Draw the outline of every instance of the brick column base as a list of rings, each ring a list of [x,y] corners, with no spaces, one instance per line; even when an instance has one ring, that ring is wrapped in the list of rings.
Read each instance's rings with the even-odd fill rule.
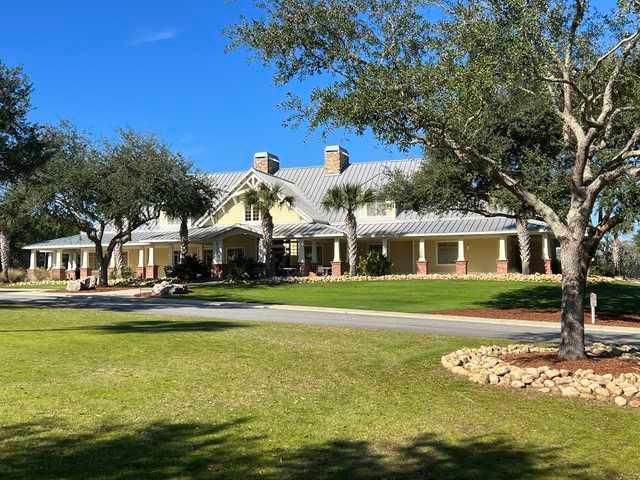
[[[76,280],[76,271],[74,270],[70,270],[66,272],[66,276],[68,280]]]
[[[544,260],[544,270],[546,274],[551,274],[553,273],[552,268],[552,260],[548,259],[546,260]]]
[[[504,274],[508,273],[509,265],[508,260],[497,260],[496,265],[496,272],[499,274]]]
[[[417,261],[416,264],[416,273],[420,275],[427,275],[429,272],[429,262],[427,261]]]
[[[58,268],[56,269],[52,269],[50,272],[50,276],[52,280],[65,280],[66,278],[66,270],[63,268]]]
[[[136,267],[135,272],[136,277],[140,279],[146,278],[145,277],[145,267]]]
[[[144,266],[145,278],[148,279],[154,279],[158,278],[158,268],[160,268],[156,265],[149,265],[145,267]]]
[[[466,275],[468,272],[468,263],[467,259],[462,261],[456,261],[456,274],[462,275]]]
[[[343,274],[343,263],[341,262],[331,262],[331,275],[334,276],[342,276]]]
[[[80,268],[80,279],[83,279],[91,275],[92,274],[92,270],[88,268]]]

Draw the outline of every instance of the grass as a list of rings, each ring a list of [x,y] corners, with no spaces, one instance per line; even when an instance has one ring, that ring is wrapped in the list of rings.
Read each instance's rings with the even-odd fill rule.
[[[408,280],[404,281],[387,281],[237,286],[208,286],[195,289],[190,298],[224,301],[242,301],[251,302],[381,310],[417,313],[428,313],[447,310],[471,308],[549,308],[560,309],[560,284],[469,280]],[[620,282],[611,284],[601,284],[589,287],[589,291],[595,291],[598,295],[598,308],[601,313],[616,314],[640,313],[640,285]]]
[[[636,478],[640,471],[640,411],[472,384],[445,371],[439,364],[440,355],[460,347],[478,345],[479,341],[419,334],[294,325],[234,323],[65,309],[0,308],[0,478],[37,480],[70,479],[312,479],[495,479]]]

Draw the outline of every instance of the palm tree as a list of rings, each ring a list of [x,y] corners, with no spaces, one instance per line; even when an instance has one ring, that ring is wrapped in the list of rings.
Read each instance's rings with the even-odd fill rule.
[[[627,222],[619,225],[611,230],[612,240],[610,244],[611,259],[615,276],[620,276],[622,273],[622,268],[623,246],[622,241],[620,237],[633,231],[633,222]]]
[[[176,179],[169,197],[163,210],[167,216],[180,220],[180,228],[179,232],[180,240],[180,261],[182,262],[188,254],[189,242],[189,219],[200,217],[209,211],[212,207],[216,198],[218,197],[218,190],[211,182],[209,178],[201,174],[190,174],[186,173],[180,178]]]
[[[528,222],[526,217],[517,216],[516,219],[516,228],[519,247],[521,262],[522,275],[531,275],[531,235],[528,229]]]
[[[344,183],[332,187],[328,189],[322,201],[322,206],[327,210],[346,211],[345,222],[345,227],[347,239],[349,262],[349,271],[352,276],[356,275],[356,264],[358,255],[357,238],[357,222],[355,212],[367,204],[375,200],[374,191],[368,188],[364,188],[358,184],[350,183]]]
[[[257,209],[261,220],[262,246],[264,253],[266,276],[272,276],[273,272],[272,250],[273,240],[273,219],[270,211],[275,207],[286,205],[293,206],[294,202],[294,198],[290,195],[284,195],[282,186],[277,184],[271,186],[264,184],[260,184],[256,187],[248,190],[244,193],[244,199],[245,205]]]

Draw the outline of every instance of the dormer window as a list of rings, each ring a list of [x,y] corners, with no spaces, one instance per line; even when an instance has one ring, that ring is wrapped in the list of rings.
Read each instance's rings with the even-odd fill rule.
[[[369,203],[365,206],[365,215],[368,217],[386,217],[395,216],[395,206],[393,201],[387,200],[376,200]]]
[[[245,221],[248,222],[255,222],[260,221],[260,214],[259,210],[256,206],[252,205],[246,205],[245,203]]]

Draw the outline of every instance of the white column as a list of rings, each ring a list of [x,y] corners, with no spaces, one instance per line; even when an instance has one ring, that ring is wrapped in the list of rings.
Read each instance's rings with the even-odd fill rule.
[[[71,268],[74,272],[76,270],[78,266],[77,263],[78,257],[76,253],[74,253],[70,255],[71,261]]]
[[[507,240],[506,236],[504,236],[499,238],[499,251],[498,260],[501,261],[506,261],[507,259],[507,253],[506,255],[507,247],[506,249]]]
[[[60,269],[65,268],[63,267],[62,254],[63,254],[62,250],[57,250],[55,253],[55,267],[53,268]]]
[[[542,254],[543,260],[550,260],[549,243],[549,239],[547,234],[543,234],[542,237]]]
[[[49,269],[49,270],[53,268],[53,253],[51,252],[47,252],[47,269]]]
[[[144,248],[140,248],[138,252],[138,268],[144,268],[145,264],[145,252]]]
[[[303,264],[305,263],[305,254],[304,249],[305,251],[304,240],[300,238],[297,242],[298,256],[298,263]]]
[[[311,260],[312,264],[317,264],[318,262],[317,248],[317,244],[316,241],[312,241],[311,244],[311,253],[312,257]]]
[[[155,264],[154,251],[154,247],[149,247],[148,250],[148,266],[154,266]]]
[[[81,268],[86,269],[90,268],[89,267],[89,251],[87,250],[83,250],[82,253],[81,264]]]
[[[458,242],[458,256],[457,261],[465,261],[464,242],[464,240],[463,239],[459,239]]]
[[[382,241],[382,253],[384,256],[388,256],[388,240],[385,238],[383,238]]]
[[[37,267],[37,250],[31,250],[30,255],[30,267],[28,267],[32,270],[35,270]]]
[[[334,238],[334,253],[333,262],[341,262],[340,253],[340,239],[338,238]]]
[[[426,260],[426,242],[424,238],[419,239],[419,256],[418,261],[423,262],[427,261]]]
[[[223,239],[214,239],[212,249],[213,247],[213,264],[219,265],[224,263],[224,258],[223,251],[224,253]]]

